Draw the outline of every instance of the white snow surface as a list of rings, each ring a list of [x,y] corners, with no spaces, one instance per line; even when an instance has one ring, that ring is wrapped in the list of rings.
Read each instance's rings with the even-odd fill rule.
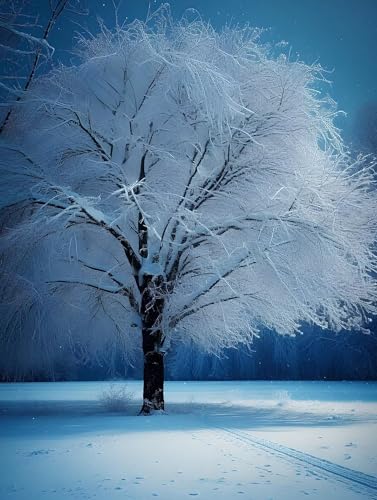
[[[166,412],[148,417],[137,416],[141,401],[142,382],[138,381],[114,382],[115,389],[126,384],[127,391],[134,395],[126,410],[118,413],[109,411],[101,402],[101,394],[110,387],[110,382],[31,383],[0,384],[0,500],[95,499],[99,500],[159,498],[173,500],[195,497],[230,500],[240,498],[253,500],[318,498],[336,500],[377,498],[377,382],[258,382],[254,381],[204,382],[166,382]]]

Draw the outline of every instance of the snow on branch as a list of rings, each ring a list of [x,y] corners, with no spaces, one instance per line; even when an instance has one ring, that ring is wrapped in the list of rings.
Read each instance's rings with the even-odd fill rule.
[[[6,30],[15,35],[26,40],[34,45],[38,45],[45,49],[50,58],[54,53],[55,48],[51,46],[45,38],[39,38],[34,36],[29,33],[17,30],[12,26],[7,23],[5,23],[0,20],[0,29]],[[13,50],[12,47],[7,47],[8,50]]]

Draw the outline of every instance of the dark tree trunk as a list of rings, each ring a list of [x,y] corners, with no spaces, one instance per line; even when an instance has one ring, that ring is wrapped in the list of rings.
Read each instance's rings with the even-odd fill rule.
[[[144,362],[144,375],[143,404],[140,413],[144,415],[149,414],[155,410],[164,410],[164,354],[161,350],[163,342],[163,335],[159,325],[160,318],[164,303],[162,295],[160,294],[161,290],[162,277],[156,276],[145,275],[143,281],[143,285],[141,305],[142,335]]]
[[[143,399],[143,405],[140,413],[145,415],[150,413],[155,410],[164,410],[164,395],[163,391],[164,385],[164,364],[163,353],[148,349],[144,350],[144,346],[143,344],[144,356],[144,376]]]

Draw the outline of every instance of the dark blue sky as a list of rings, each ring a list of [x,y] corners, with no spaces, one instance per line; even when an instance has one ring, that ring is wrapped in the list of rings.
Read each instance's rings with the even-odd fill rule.
[[[217,28],[230,21],[241,24],[247,22],[255,26],[269,28],[269,32],[265,36],[266,41],[287,41],[292,48],[292,53],[308,63],[319,62],[332,73],[327,76],[333,82],[330,92],[332,96],[338,103],[340,108],[348,113],[348,118],[337,121],[346,132],[350,130],[352,121],[357,109],[367,102],[377,102],[377,69],[375,53],[377,46],[377,0],[213,0],[171,0],[171,5],[174,16],[180,17],[187,8],[196,8],[204,18],[209,19]],[[81,4],[89,6],[89,17],[81,18],[80,22],[92,30],[96,30],[96,17],[101,16],[110,27],[112,23],[114,8],[111,0],[83,0]],[[136,17],[145,18],[149,2],[154,8],[160,4],[161,0],[122,0],[120,14],[130,20]],[[77,26],[65,20],[53,36],[52,41],[59,47],[70,49],[72,45],[72,37]],[[33,0],[34,6],[39,8],[42,14],[48,7],[48,0]]]

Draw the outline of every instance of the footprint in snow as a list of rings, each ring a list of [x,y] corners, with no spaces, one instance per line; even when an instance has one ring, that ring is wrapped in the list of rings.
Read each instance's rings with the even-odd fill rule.
[[[39,450],[35,450],[29,453],[27,456],[28,456],[46,455],[55,450],[41,449]]]
[[[348,447],[357,448],[357,445],[354,443],[350,442],[344,445],[346,446],[344,447]]]

